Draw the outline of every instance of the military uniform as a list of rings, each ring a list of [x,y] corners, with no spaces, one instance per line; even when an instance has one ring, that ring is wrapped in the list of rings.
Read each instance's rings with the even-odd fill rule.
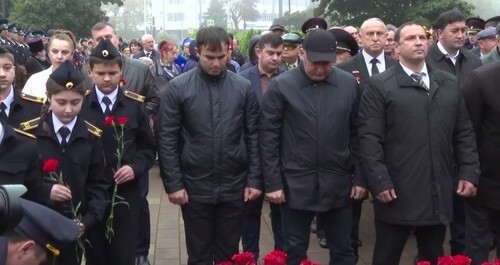
[[[22,219],[16,227],[16,231],[36,242],[39,246],[46,250],[48,260],[55,260],[61,254],[61,250],[63,246],[76,240],[78,235],[78,226],[71,220],[62,216],[56,212],[42,205],[23,199],[18,199],[22,209]],[[9,237],[0,237],[0,264],[5,264],[8,260],[8,243]],[[33,260],[32,263],[26,263],[29,264],[35,264]]]
[[[110,95],[116,92],[116,100],[110,108],[111,114],[116,118],[125,116],[128,120],[124,127],[124,135],[125,149],[121,165],[129,165],[133,170],[135,179],[119,185],[117,194],[125,199],[129,206],[122,204],[116,206],[114,210],[114,236],[109,244],[104,235],[106,219],[100,225],[101,231],[97,231],[92,237],[93,248],[89,260],[89,264],[104,264],[109,265],[116,264],[123,265],[134,264],[138,229],[140,199],[139,178],[145,176],[152,165],[155,157],[155,143],[149,127],[149,121],[143,101],[144,97],[129,91],[125,91],[118,87]],[[116,156],[117,144],[113,127],[104,125],[106,116],[103,111],[97,95],[97,89],[95,85],[84,101],[80,115],[103,130],[102,136],[106,163],[105,175],[109,178],[113,178],[118,161]],[[102,40],[94,50],[91,56],[102,55],[105,46],[108,52],[104,53],[112,55],[116,52],[120,56],[115,47],[107,40]]]
[[[8,124],[15,128],[22,129],[29,132],[29,129],[23,127],[20,125],[36,118],[40,116],[40,114],[43,102],[43,99],[38,97],[32,96],[21,92],[13,87],[12,90],[13,95],[13,99],[10,103],[10,108],[7,120]]]
[[[0,139],[0,185],[13,184],[23,184],[27,187],[28,191],[24,196],[25,198],[38,201],[42,201],[48,198],[50,190],[45,187],[41,178],[40,179],[41,172],[38,159],[36,142],[34,136],[12,128],[3,121],[0,121],[0,123],[3,128],[3,139]]]

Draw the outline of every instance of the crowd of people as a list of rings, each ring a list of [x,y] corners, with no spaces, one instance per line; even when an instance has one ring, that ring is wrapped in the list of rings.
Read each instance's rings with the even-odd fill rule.
[[[54,264],[108,264],[149,265],[150,226],[148,201],[149,171],[157,158],[161,177],[170,202],[180,206],[184,224],[189,265],[217,264],[228,260],[239,251],[239,243],[258,260],[261,215],[264,200],[269,200],[275,249],[286,251],[289,265],[299,265],[306,258],[313,219],[322,247],[329,249],[330,263],[352,265],[358,262],[359,230],[362,202],[373,203],[376,240],[372,265],[399,264],[407,238],[413,233],[417,240],[418,255],[415,260],[436,264],[443,251],[446,230],[449,225],[451,255],[467,254],[475,265],[487,261],[492,240],[497,245],[500,220],[498,158],[500,150],[500,108],[497,101],[500,65],[500,16],[485,20],[466,17],[456,9],[441,13],[430,26],[411,21],[395,27],[378,18],[367,18],[360,26],[330,27],[323,18],[311,18],[303,23],[302,32],[288,32],[278,23],[249,40],[248,56],[240,52],[237,39],[220,27],[199,28],[195,39],[185,38],[180,44],[164,39],[157,43],[149,33],[125,44],[110,23],[99,22],[90,31],[92,38],[77,40],[71,31],[56,30],[31,36],[0,20],[0,184],[24,184],[29,191],[22,197],[45,206],[27,204],[25,214],[28,221],[19,223],[14,235],[0,238],[0,259],[8,264],[39,264],[55,257]],[[52,226],[36,219],[54,215]],[[65,224],[53,229],[53,223]]]

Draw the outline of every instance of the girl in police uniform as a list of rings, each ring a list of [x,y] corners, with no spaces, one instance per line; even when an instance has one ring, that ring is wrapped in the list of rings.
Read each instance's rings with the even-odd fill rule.
[[[53,174],[49,174],[50,169],[44,168],[44,177],[50,190],[50,198],[49,205],[58,212],[74,220],[80,226],[80,241],[87,249],[89,245],[85,242],[85,236],[93,226],[103,219],[106,205],[109,199],[107,191],[111,184],[112,179],[106,179],[104,175],[104,162],[102,142],[100,138],[101,130],[87,122],[78,116],[85,96],[85,84],[83,76],[78,72],[70,61],[66,61],[49,76],[46,84],[47,94],[47,101],[42,110],[41,120],[36,132],[38,148],[42,162],[47,166],[47,159],[57,159],[59,163]],[[57,263],[67,265],[79,264],[83,251],[74,244],[63,247]]]

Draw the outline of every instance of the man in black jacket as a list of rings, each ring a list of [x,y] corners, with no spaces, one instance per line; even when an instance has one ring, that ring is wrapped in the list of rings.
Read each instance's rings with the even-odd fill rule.
[[[256,199],[261,194],[262,184],[258,152],[258,129],[259,105],[249,82],[243,78],[228,71],[225,67],[228,55],[229,37],[226,31],[218,26],[199,29],[196,37],[199,66],[171,80],[162,94],[162,102],[159,115],[157,132],[160,173],[170,202],[181,206],[185,227],[188,264],[197,265],[215,264],[230,260],[233,254],[239,253],[239,241],[242,233],[243,205],[245,201]]]
[[[453,194],[463,197],[474,197],[479,171],[479,165],[473,130],[455,77],[438,69],[432,68],[424,62],[427,52],[426,36],[423,27],[413,22],[402,24],[395,34],[396,48],[400,55],[399,63],[380,74],[369,78],[359,108],[359,130],[361,158],[374,200],[376,239],[372,265],[397,265],[407,239],[413,230],[416,236],[420,259],[436,264],[439,256],[443,255],[443,244],[447,226],[453,219]]]
[[[351,203],[351,198],[360,199],[366,195],[366,185],[357,156],[357,136],[355,124],[359,95],[356,81],[353,76],[344,71],[332,68],[331,63],[336,61],[336,40],[331,32],[321,29],[308,31],[300,51],[302,62],[299,67],[283,73],[274,78],[263,100],[260,122],[260,144],[261,160],[267,196],[272,203],[282,204],[282,215],[285,252],[289,255],[287,264],[297,265],[306,258],[310,235],[310,224],[316,214],[324,221],[324,228],[330,251],[330,264],[355,264],[355,258],[351,244],[350,233],[353,219]],[[354,179],[350,173],[351,164],[355,169]]]
[[[467,29],[466,20],[465,16],[457,10],[453,9],[442,13],[433,24],[434,29],[437,33],[437,42],[429,46],[428,53],[426,59],[427,63],[433,68],[442,70],[456,76],[458,80],[458,86],[461,90],[464,82],[473,70],[481,66],[481,60],[463,47],[465,41]],[[450,232],[451,236],[450,245],[451,255],[463,254],[465,250],[465,215],[464,208],[465,204],[462,198],[455,196],[454,201],[454,216],[453,221],[450,225]]]

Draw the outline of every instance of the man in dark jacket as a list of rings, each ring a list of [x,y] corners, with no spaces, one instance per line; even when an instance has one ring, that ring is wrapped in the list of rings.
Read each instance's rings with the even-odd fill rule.
[[[232,255],[239,252],[239,241],[242,233],[243,207],[245,201],[256,199],[261,194],[262,184],[258,151],[258,129],[259,105],[249,82],[243,78],[230,72],[225,69],[228,55],[229,39],[227,32],[218,26],[199,29],[196,37],[199,66],[183,74],[170,81],[167,88],[162,93],[162,102],[159,115],[157,135],[161,177],[170,202],[181,206],[185,227],[188,264],[203,265],[217,263],[231,259]]]
[[[426,62],[433,68],[442,70],[456,76],[458,80],[459,89],[473,70],[481,65],[481,60],[463,47],[466,36],[467,28],[465,16],[459,11],[454,9],[441,14],[433,24],[435,30],[437,34],[437,42],[429,46]],[[465,214],[464,210],[465,204],[463,198],[455,195],[454,202],[454,216],[453,221],[450,225],[450,235],[451,233],[450,247],[452,255],[463,254],[465,250]]]
[[[306,258],[309,242],[311,221],[316,214],[327,224],[324,228],[330,251],[330,264],[355,264],[355,259],[351,245],[350,232],[352,224],[351,198],[361,199],[366,193],[366,185],[357,156],[357,136],[355,126],[355,120],[359,98],[357,83],[353,76],[344,71],[332,68],[330,64],[336,60],[336,42],[332,33],[322,29],[308,31],[300,51],[302,63],[296,68],[285,72],[274,79],[263,99],[260,123],[260,144],[261,160],[267,196],[272,203],[282,204],[283,231],[286,251],[288,255],[288,264],[297,265]],[[349,172],[352,164],[355,169],[354,180]]]
[[[257,101],[261,104],[263,96],[267,90],[272,80],[285,71],[279,67],[281,62],[281,57],[283,50],[283,40],[279,35],[272,33],[267,33],[260,38],[257,44],[257,50],[258,62],[255,66],[238,74],[251,82],[251,86],[257,96]],[[242,237],[243,252],[253,252],[255,260],[258,260],[259,254],[259,246],[262,208],[263,206],[264,196],[262,195],[254,201],[246,202],[245,209],[245,215],[243,232]],[[271,215],[271,220],[274,242],[274,249],[283,250],[283,236],[281,230],[281,213],[279,204],[270,203]]]
[[[488,260],[491,231],[500,231],[499,223],[500,225],[500,206],[498,202],[500,198],[500,164],[498,163],[500,156],[500,139],[498,132],[500,129],[500,106],[498,102],[499,97],[498,92],[498,85],[500,82],[500,62],[494,62],[481,67],[473,71],[464,84],[464,96],[476,134],[476,138],[481,166],[481,174],[476,198],[472,199],[466,201],[466,252],[472,259],[472,264],[482,264]]]
[[[396,49],[400,55],[398,63],[381,74],[369,77],[359,108],[359,132],[361,157],[371,191],[375,198],[374,204],[376,239],[372,265],[397,265],[408,236],[413,230],[416,236],[420,259],[436,264],[438,257],[443,254],[443,244],[447,226],[453,219],[453,193],[466,198],[475,195],[475,186],[478,182],[479,166],[473,130],[455,77],[438,69],[426,65],[425,60],[427,52],[426,37],[423,27],[413,22],[402,24],[395,35]]]

